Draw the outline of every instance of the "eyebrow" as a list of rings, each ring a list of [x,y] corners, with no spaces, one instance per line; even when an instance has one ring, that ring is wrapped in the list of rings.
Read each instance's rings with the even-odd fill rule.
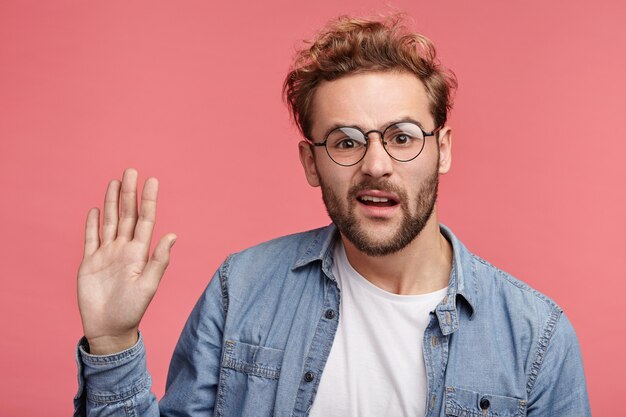
[[[402,117],[388,122],[383,125],[384,127],[379,131],[383,131],[388,127],[394,124],[406,122],[410,122],[415,124],[421,128],[425,132],[430,132],[425,129],[422,123],[415,119],[410,117]],[[346,127],[355,128],[363,132],[367,131],[358,125],[343,123],[336,122],[329,127],[324,133],[323,137],[324,141],[330,133],[334,130],[342,127]],[[378,130],[377,128],[373,130]]]

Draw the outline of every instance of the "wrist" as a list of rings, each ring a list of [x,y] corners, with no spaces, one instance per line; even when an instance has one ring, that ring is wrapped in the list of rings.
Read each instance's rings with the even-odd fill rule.
[[[137,330],[127,335],[111,336],[103,336],[87,339],[89,349],[88,353],[92,355],[108,355],[118,353],[133,347],[138,341],[139,338]]]

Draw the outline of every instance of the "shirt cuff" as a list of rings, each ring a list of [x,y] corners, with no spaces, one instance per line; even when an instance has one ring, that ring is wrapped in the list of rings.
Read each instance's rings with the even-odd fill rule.
[[[76,358],[78,366],[78,379],[79,387],[76,400],[80,399],[86,395],[87,400],[98,403],[111,403],[123,401],[142,392],[151,388],[151,378],[147,371],[145,349],[140,332],[136,344],[125,350],[111,355],[95,355],[88,353],[89,347],[85,337],[81,338],[76,349]]]

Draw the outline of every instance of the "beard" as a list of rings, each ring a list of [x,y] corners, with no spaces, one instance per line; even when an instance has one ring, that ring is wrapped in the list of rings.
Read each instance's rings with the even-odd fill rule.
[[[417,195],[416,200],[412,208],[409,206],[410,202],[405,191],[387,181],[366,180],[350,188],[346,204],[341,200],[334,191],[319,178],[323,199],[329,216],[342,234],[360,251],[370,256],[385,256],[399,251],[404,248],[416,238],[425,226],[432,214],[437,197],[439,176],[436,169],[426,179]],[[402,216],[401,223],[392,236],[386,239],[373,239],[359,222],[354,214],[354,210],[357,203],[357,192],[373,189],[395,193],[398,197]]]

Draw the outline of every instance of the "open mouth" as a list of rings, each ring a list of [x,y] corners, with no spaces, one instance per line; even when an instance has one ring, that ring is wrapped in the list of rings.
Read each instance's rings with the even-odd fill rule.
[[[394,206],[398,204],[398,200],[394,197],[390,196],[377,196],[365,193],[357,196],[357,200],[361,203],[368,206],[379,207],[390,207]]]

